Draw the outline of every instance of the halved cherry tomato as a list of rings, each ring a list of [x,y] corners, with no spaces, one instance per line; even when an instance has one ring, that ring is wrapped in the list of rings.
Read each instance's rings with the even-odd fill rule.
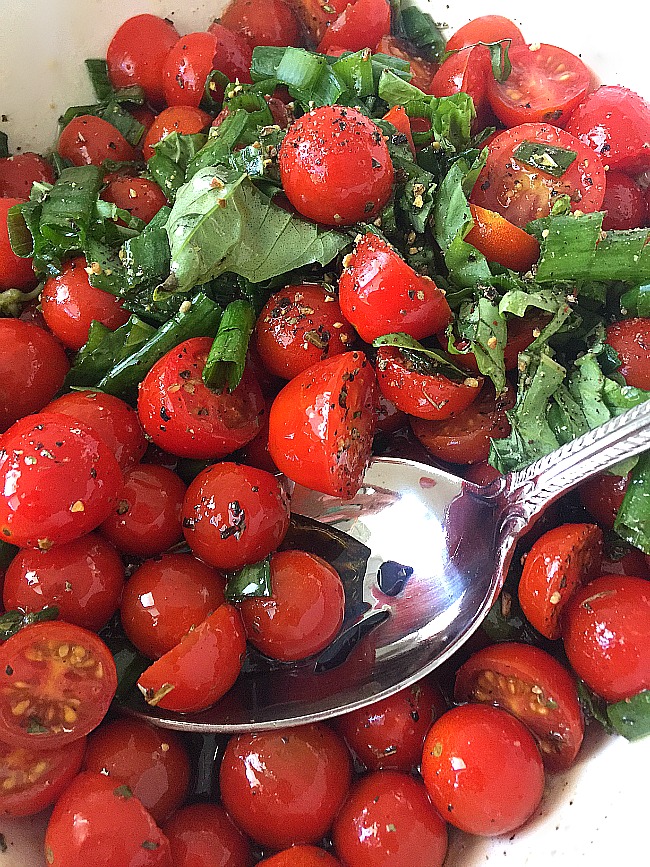
[[[215,803],[194,803],[181,808],[163,825],[163,831],[169,840],[174,867],[249,867],[252,863],[252,855],[249,841],[239,830],[222,807]]]
[[[546,768],[551,771],[565,770],[573,764],[582,742],[584,731],[584,721],[574,680],[561,663],[540,648],[516,642],[503,642],[482,649],[472,655],[457,672],[454,691],[456,702],[472,701],[495,705],[512,713],[526,725],[537,739]]]
[[[215,611],[193,630],[186,634],[177,645],[154,662],[139,678],[138,686],[149,705],[184,713],[202,710],[214,704],[232,687],[240,673],[246,647],[245,631],[238,610],[229,604],[222,604]]]
[[[293,846],[259,862],[260,867],[341,867],[340,862],[329,853],[322,849],[308,845]]]
[[[645,223],[646,208],[644,191],[632,178],[620,171],[610,170],[607,174],[605,194],[601,210],[606,211],[602,226],[603,230],[622,230],[643,227]]]
[[[650,390],[650,318],[635,318],[620,321],[608,327],[607,332],[607,341],[617,353],[621,362],[618,372],[624,377],[627,384],[645,390]]]
[[[496,212],[471,204],[469,205],[473,220],[473,225],[464,240],[480,251],[489,261],[496,262],[515,271],[527,271],[539,259],[540,247],[536,238],[513,224]]]
[[[170,20],[149,14],[142,14],[127,19],[116,31],[108,47],[106,57],[108,65],[109,76],[114,87],[121,88],[137,85],[143,88],[147,101],[159,106],[164,101],[162,81],[162,72],[164,60],[179,38],[179,33]]]
[[[112,655],[102,640],[94,633],[70,623],[51,621],[25,627],[0,645],[0,740],[13,745],[32,748],[55,749],[65,746],[86,735],[99,724],[106,714],[117,688],[117,677]]]
[[[55,179],[51,164],[44,157],[32,152],[25,152],[0,159],[0,197],[15,198],[25,200],[29,198],[33,183],[37,182],[53,184]]]
[[[107,159],[114,162],[133,161],[137,158],[137,151],[112,124],[102,118],[92,115],[81,115],[72,119],[61,132],[57,145],[57,151],[62,158],[69,160],[74,166],[91,165],[101,166]]]
[[[392,107],[386,115],[382,119],[392,124],[408,141],[411,152],[415,159],[416,151],[411,128],[411,122],[405,109],[403,106],[396,105]]]
[[[580,485],[579,490],[580,501],[584,507],[603,529],[612,530],[617,515],[624,498],[629,481],[629,475],[621,476],[606,472],[595,476]]]
[[[146,178],[136,177],[132,178],[124,176],[111,180],[101,193],[101,199],[115,204],[120,208],[127,211],[148,224],[162,207],[167,204],[167,199],[159,186],[153,181]]]
[[[219,23],[230,30],[243,36],[253,48],[260,45],[285,47],[298,45],[300,40],[300,25],[294,11],[281,0],[271,0],[262,5],[254,0],[231,0],[219,19]]]
[[[387,34],[377,43],[376,52],[408,61],[410,65],[411,79],[410,83],[426,93],[430,93],[430,85],[437,68],[436,64],[426,60],[414,54],[412,45],[405,40]]]
[[[36,277],[32,265],[32,259],[19,257],[14,253],[10,243],[7,224],[7,216],[10,209],[16,205],[23,203],[24,199],[4,197],[0,199],[0,290],[13,289],[27,289],[36,284]]]
[[[207,127],[211,120],[210,115],[198,108],[190,105],[174,105],[160,112],[147,132],[143,141],[143,154],[145,159],[149,159],[154,153],[154,145],[161,141],[167,136],[174,132],[184,135],[199,133]]]
[[[493,77],[489,52],[486,47],[478,45],[459,50],[444,59],[431,81],[430,92],[437,97],[449,96],[460,92],[467,93],[472,99],[476,113],[475,128],[480,129],[489,125],[492,115],[487,96],[487,86],[489,79]]]
[[[348,0],[334,0],[325,4],[320,0],[287,0],[288,4],[296,13],[315,45],[317,45],[329,26],[335,21],[340,13],[344,11],[348,4]]]
[[[417,274],[386,241],[372,233],[367,233],[356,242],[353,253],[346,258],[339,285],[339,299],[343,313],[367,343],[387,333],[404,332],[418,340],[444,329],[450,320],[451,312],[444,295],[430,278]]]
[[[251,83],[250,69],[252,61],[251,45],[244,36],[217,22],[213,22],[207,30],[216,38],[216,48],[214,60],[214,68],[220,71],[232,82]]]
[[[356,0],[347,5],[336,20],[330,24],[329,28],[325,32],[318,47],[317,51],[324,54],[330,46],[336,46],[351,51],[358,51],[370,46],[375,46],[381,38],[390,33],[390,5],[388,0]]]
[[[336,496],[351,497],[357,491],[371,451],[375,420],[374,408],[376,380],[372,368],[361,352],[349,352],[316,364],[294,377],[282,390],[273,402],[269,422],[269,449],[276,466],[291,479],[310,488]]]
[[[474,18],[454,32],[449,38],[446,45],[446,51],[456,51],[480,42],[488,43],[509,40],[508,48],[514,48],[525,44],[524,37],[516,24],[506,17],[498,15],[487,15]]]

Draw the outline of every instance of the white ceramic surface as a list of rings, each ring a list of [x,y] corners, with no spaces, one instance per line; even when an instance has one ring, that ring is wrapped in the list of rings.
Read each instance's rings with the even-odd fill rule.
[[[608,737],[591,727],[577,765],[569,775],[550,778],[540,809],[525,827],[509,837],[486,840],[452,832],[450,850],[445,867],[468,867],[504,863],[510,867],[611,867],[616,864],[637,867],[650,863],[647,848],[647,782],[650,777],[650,739],[632,745],[620,738]],[[57,116],[69,105],[93,99],[82,62],[88,56],[103,56],[112,33],[126,17],[145,11],[172,17],[181,32],[205,28],[224,5],[220,0],[0,0],[0,128],[9,134],[12,149],[46,149],[54,140]],[[422,1],[436,20],[454,28],[479,14],[505,14],[518,23],[528,41],[551,42],[578,53],[594,69],[603,83],[622,83],[650,98],[650,65],[647,61],[647,38],[650,14],[646,0],[624,0],[611,4],[549,0],[525,4],[518,0],[465,0],[456,4]],[[0,830],[9,848],[0,855],[0,867],[45,867],[42,846],[45,817],[21,821],[0,819]]]

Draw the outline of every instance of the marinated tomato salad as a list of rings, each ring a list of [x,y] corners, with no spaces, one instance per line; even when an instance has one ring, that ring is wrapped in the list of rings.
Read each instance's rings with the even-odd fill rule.
[[[286,479],[343,499],[355,495],[371,454],[396,454],[429,461],[479,484],[520,468],[650,397],[650,104],[632,90],[600,83],[579,58],[558,46],[529,42],[512,21],[496,15],[474,19],[451,35],[418,8],[380,0],[234,0],[205,31],[181,35],[171,21],[144,13],[122,23],[103,58],[86,61],[97,102],[67,109],[50,152],[10,154],[6,136],[0,140],[0,517],[4,612],[0,618],[0,813],[13,818],[49,809],[43,862],[54,867],[93,863],[113,867],[382,867],[440,867],[446,858],[448,825],[483,837],[512,833],[537,811],[547,775],[567,770],[579,755],[586,721],[633,740],[650,732],[650,453],[587,482],[545,515],[524,543],[487,621],[449,665],[385,700],[329,721],[226,738],[183,736],[120,713],[118,700],[139,687],[140,703],[187,715],[219,702],[254,657],[280,665],[309,665],[340,633],[347,601],[344,581],[322,552],[303,546]]]

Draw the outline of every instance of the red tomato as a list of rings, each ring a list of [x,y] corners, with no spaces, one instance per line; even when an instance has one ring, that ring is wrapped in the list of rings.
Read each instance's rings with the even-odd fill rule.
[[[511,223],[498,213],[470,204],[470,209],[474,224],[463,240],[475,247],[490,261],[495,262],[516,271],[528,271],[539,258],[540,248],[539,243],[535,237]]]
[[[390,33],[390,5],[388,0],[356,0],[348,4],[338,17],[325,32],[317,49],[321,53],[325,53],[330,46],[335,46],[350,51],[358,51],[377,44],[382,38]]]
[[[650,582],[641,578],[617,575],[600,576],[577,591],[567,605],[563,617],[562,635],[566,654],[572,667],[580,678],[595,692],[609,702],[618,702],[650,687]]]
[[[384,115],[383,120],[392,124],[401,135],[406,136],[412,155],[415,159],[416,151],[411,128],[411,122],[404,106],[396,105],[391,108],[388,113]]]
[[[591,80],[591,72],[579,58],[570,52],[552,45],[537,43],[533,45],[511,46],[508,52],[511,68],[508,78],[501,83],[492,75],[487,78],[487,92],[490,103],[499,120],[508,127],[531,122],[548,122],[560,127],[565,125],[571,112],[589,91]]]
[[[174,132],[184,135],[199,133],[207,127],[211,120],[211,116],[197,107],[182,105],[175,105],[161,111],[157,116],[147,132],[143,141],[143,153],[145,160],[154,155],[154,145],[161,141],[170,134]]]
[[[301,284],[288,286],[271,296],[258,317],[255,334],[255,344],[260,357],[268,371],[277,376],[290,379],[316,362],[344,353],[355,340],[354,328],[345,320],[335,295],[319,284]]]
[[[114,786],[125,784],[151,814],[156,822],[162,822],[181,806],[187,791],[190,779],[190,762],[184,743],[174,732],[156,727],[143,720],[134,718],[119,718],[102,725],[89,735],[86,753],[83,764],[84,770],[102,774],[111,778]]]
[[[217,22],[213,22],[207,30],[216,38],[216,50],[213,62],[214,68],[221,72],[232,82],[251,83],[250,69],[252,62],[252,53],[250,44],[243,35],[239,34]],[[211,88],[212,96],[221,98],[223,88],[215,82]]]
[[[392,696],[336,718],[336,728],[359,759],[369,770],[390,769],[408,773],[420,764],[424,740],[431,725],[446,709],[446,703],[438,687],[430,680],[425,679],[396,693]]]
[[[294,46],[299,44],[301,35],[299,22],[293,10],[281,0],[272,0],[261,5],[255,0],[231,0],[219,19],[219,23],[230,30],[243,36],[252,47],[260,45],[271,46]]]
[[[48,332],[32,323],[11,318],[1,318],[0,323],[0,432],[3,432],[21,417],[41,410],[62,386],[70,365],[61,344]]]
[[[318,222],[330,225],[350,225],[360,220],[369,221],[375,218],[387,202],[392,192],[394,172],[387,145],[377,126],[368,118],[355,109],[338,106],[325,106],[311,111],[291,125],[282,143],[279,153],[280,176],[285,193],[293,206],[301,215]]]
[[[418,275],[382,238],[368,232],[356,243],[354,251],[346,259],[339,285],[339,299],[343,313],[367,343],[387,333],[404,332],[418,340],[445,328],[451,317],[451,312],[444,295],[429,277]]]
[[[188,554],[177,553],[146,561],[133,572],[125,587],[120,608],[122,626],[132,643],[146,656],[156,659],[174,648],[188,632],[198,626],[224,602],[225,579],[218,571]]]
[[[308,845],[293,846],[259,862],[259,867],[341,867],[340,862],[325,850]]]
[[[607,332],[607,341],[617,353],[621,362],[618,372],[624,377],[627,384],[645,390],[650,390],[650,318],[634,318],[618,322],[608,327]]]
[[[321,0],[287,0],[288,4],[296,13],[315,45],[319,42],[326,30],[337,18],[339,14],[344,11],[348,4],[348,0],[333,0],[324,5]]]
[[[198,557],[218,568],[236,570],[261,560],[277,548],[283,540],[289,525],[289,501],[285,490],[273,475],[264,471],[229,462],[223,462],[208,467],[197,475],[188,488],[183,507],[183,530],[187,542]]]
[[[590,93],[573,111],[565,129],[588,147],[600,154],[604,162],[610,168],[637,174],[650,167],[650,104],[635,92],[617,85],[605,85]]]
[[[581,584],[587,583],[600,572],[603,543],[603,534],[598,526],[591,524],[565,524],[545,532],[533,545],[526,557],[518,589],[519,601],[523,612],[528,620],[541,634],[550,639],[558,639],[561,635],[561,617],[566,604]]]
[[[484,836],[493,836],[510,832],[522,825],[538,807],[544,788],[544,767],[535,740],[523,723],[509,713],[498,708],[480,704],[466,704],[447,711],[433,724],[425,741],[422,763],[422,774],[434,806],[453,825],[469,833]]]
[[[104,867],[172,867],[169,843],[140,801],[126,785],[119,785],[112,778],[93,772],[80,773],[59,799],[49,820],[45,838],[45,859],[49,867],[70,867],[74,864],[100,864]]]
[[[185,635],[177,645],[154,662],[139,678],[138,685],[148,704],[170,710],[183,713],[203,710],[218,701],[234,684],[240,672],[246,648],[245,633],[239,612],[231,605],[223,604],[193,630]]]
[[[376,412],[376,424],[377,430],[386,433],[391,433],[408,426],[408,419],[407,415],[397,408],[393,402],[389,400],[380,392],[378,396]]]
[[[627,475],[622,477],[611,473],[606,472],[595,476],[580,485],[578,489],[581,503],[593,518],[606,530],[613,530],[614,522],[625,495],[629,480]]]
[[[518,227],[523,228],[533,219],[548,216],[557,197],[567,194],[570,198],[572,210],[578,209],[586,213],[599,210],[603,200],[605,185],[605,171],[602,161],[584,144],[568,132],[549,124],[527,123],[501,133],[490,143],[488,159],[475,184],[471,194],[472,203],[499,213]],[[527,165],[516,158],[513,153],[525,141],[560,147],[577,153],[577,157],[559,178]]]
[[[302,551],[291,550],[273,553],[270,564],[272,596],[246,599],[239,606],[249,642],[266,656],[286,662],[300,660],[317,653],[329,645],[338,632],[343,621],[345,604],[344,588],[338,573],[325,561],[315,555]]]
[[[112,124],[102,118],[91,115],[82,115],[72,119],[61,132],[57,145],[57,151],[61,157],[70,161],[73,165],[78,166],[90,164],[100,166],[107,160],[114,162],[133,161],[137,158],[137,151]]]
[[[474,18],[454,32],[447,42],[446,51],[455,51],[475,44],[479,42],[490,43],[509,40],[508,49],[514,48],[525,44],[524,38],[518,27],[508,18],[498,15],[487,15]]]
[[[141,14],[128,19],[118,28],[108,47],[106,56],[111,82],[116,89],[137,85],[143,88],[147,101],[157,105],[164,101],[162,75],[164,60],[179,38],[179,34],[170,20],[149,14]]]
[[[32,258],[20,258],[13,252],[9,239],[7,223],[7,215],[11,207],[23,203],[23,199],[4,197],[0,199],[0,290],[14,289],[30,289],[36,282],[36,277],[32,265]]]
[[[146,131],[150,129],[157,115],[150,107],[146,105],[134,106],[130,107],[129,112],[136,120],[144,126]]]
[[[54,174],[51,164],[43,157],[31,151],[0,159],[0,196],[25,200],[29,197],[34,182],[53,184],[55,180]]]
[[[170,843],[174,867],[249,867],[252,863],[251,847],[248,841],[236,827],[226,812],[220,805],[212,803],[196,803],[180,808],[164,826],[163,830]]]
[[[149,179],[137,177],[131,178],[123,176],[114,179],[107,184],[101,195],[102,200],[116,204],[120,208],[127,211],[148,224],[162,207],[167,205],[167,199],[158,184]]]
[[[501,473],[487,462],[483,462],[471,465],[464,469],[463,476],[466,480],[478,485],[485,485],[489,484],[501,476]]]
[[[413,47],[407,41],[388,35],[382,38],[377,45],[376,52],[408,61],[410,65],[411,83],[425,93],[429,93],[432,79],[437,68],[435,64],[413,54]]]
[[[381,347],[377,353],[376,373],[379,386],[383,394],[401,410],[410,415],[429,420],[441,420],[467,409],[479,396],[483,383],[483,378],[468,377],[462,381],[455,381],[437,372],[420,372],[420,368],[402,351],[393,347]]]
[[[182,457],[208,459],[222,458],[249,442],[259,432],[265,405],[261,391],[248,366],[245,370],[241,381],[234,391],[217,393],[206,386],[202,378],[203,369],[212,345],[212,338],[198,338],[187,340],[175,347],[154,364],[139,387],[138,413],[145,431],[158,446],[168,452]]]
[[[106,714],[117,687],[117,677],[112,655],[102,640],[92,632],[64,621],[50,621],[25,627],[0,645],[0,740],[19,747],[54,749],[61,748],[86,735],[99,724]]]
[[[605,194],[601,209],[606,212],[602,226],[603,230],[622,230],[643,227],[645,223],[646,208],[644,191],[632,178],[620,171],[611,170],[607,172]]]
[[[471,701],[494,705],[512,713],[525,724],[537,740],[546,768],[551,771],[564,771],[574,763],[583,739],[584,723],[574,679],[558,660],[539,648],[516,642],[503,642],[482,649],[472,655],[457,672],[454,695],[457,702]]]
[[[374,409],[375,378],[372,368],[362,353],[349,352],[316,364],[292,379],[275,398],[269,420],[269,449],[276,466],[291,479],[310,488],[335,496],[352,497],[359,487],[371,451],[375,420]]]
[[[384,770],[367,774],[355,783],[347,800],[334,821],[333,838],[336,852],[348,867],[442,867],[447,851],[447,831],[445,823],[433,807],[423,784],[412,777],[396,771]]]
[[[430,92],[437,97],[449,96],[461,92],[469,94],[472,98],[477,116],[474,126],[481,129],[488,124],[491,118],[491,112],[487,97],[487,84],[489,79],[493,77],[489,50],[481,45],[457,51],[444,59],[431,81]]]
[[[645,579],[650,579],[650,566],[645,555],[638,548],[630,548],[621,556],[617,556],[606,552],[601,563],[601,574],[606,575],[612,575],[617,574],[641,577]]]
[[[5,541],[20,547],[37,547],[47,551],[52,545],[72,541],[96,528],[113,507],[123,483],[122,474],[113,455],[92,429],[61,414],[43,412],[20,420],[4,434],[0,456],[0,528]]]
[[[410,418],[410,424],[414,434],[433,456],[447,462],[459,464],[474,464],[486,461],[489,455],[491,440],[503,438],[509,435],[511,429],[506,412],[514,406],[515,398],[514,388],[508,386],[505,392],[497,397],[492,386],[488,385],[482,389],[476,400],[467,408],[449,418],[440,420],[427,420],[415,417]]]
[[[242,463],[265,471],[274,474],[279,471],[270,455],[269,448],[269,416],[272,402],[267,399],[267,410],[262,421],[262,426],[258,435],[242,449],[233,456],[237,463]]]
[[[154,556],[160,554],[182,539],[181,513],[186,486],[176,473],[163,466],[148,464],[139,464],[126,472],[119,499],[112,512],[101,525],[101,532],[123,553],[140,557]]]
[[[227,744],[220,770],[220,789],[223,804],[239,827],[260,845],[279,850],[298,843],[317,843],[329,829],[348,792],[351,776],[350,758],[343,740],[325,724],[317,723],[295,727],[235,736]]]
[[[91,322],[97,320],[111,330],[115,330],[129,319],[129,313],[123,309],[122,302],[116,296],[90,285],[86,261],[82,256],[66,263],[58,276],[49,278],[46,282],[41,297],[41,303],[44,317],[48,326],[67,348],[78,350],[86,343]]]
[[[103,628],[118,608],[124,584],[124,564],[113,547],[94,532],[68,543],[54,546],[49,551],[20,550],[6,569],[2,599],[6,610],[19,608],[29,612],[36,612],[47,606],[57,606],[61,619],[92,631],[98,631]]]
[[[82,763],[86,746],[86,738],[80,738],[67,746],[66,750],[41,750],[35,745],[31,747],[21,747],[0,743],[0,817],[16,817],[32,815],[52,805],[78,773]]]
[[[146,450],[147,444],[136,412],[131,406],[113,395],[92,391],[75,391],[64,395],[47,405],[47,411],[71,416],[93,428],[110,449],[122,469],[127,470],[139,462]]]

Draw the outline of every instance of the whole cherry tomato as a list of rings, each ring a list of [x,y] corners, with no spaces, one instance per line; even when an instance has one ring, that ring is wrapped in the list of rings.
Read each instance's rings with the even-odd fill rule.
[[[605,196],[601,207],[606,213],[604,217],[602,226],[604,231],[632,229],[644,226],[646,210],[644,190],[631,178],[622,172],[609,170],[607,174]]]
[[[28,199],[34,182],[53,184],[55,180],[54,173],[51,165],[44,157],[32,152],[25,152],[0,159],[0,197],[6,197],[24,200]]]
[[[167,205],[167,200],[162,190],[155,181],[145,178],[120,176],[110,181],[101,193],[101,198],[116,205],[121,209],[127,211],[148,224],[162,207]]]
[[[524,38],[516,24],[506,17],[498,15],[487,15],[474,18],[454,32],[449,38],[446,45],[446,51],[456,51],[480,42],[491,43],[507,40],[508,49],[513,48],[526,44]]]
[[[179,33],[170,20],[149,14],[142,14],[127,19],[116,31],[108,47],[106,57],[108,65],[109,76],[114,87],[119,89],[135,85],[142,87],[148,102],[158,105],[164,101],[162,80],[164,60],[179,38]]]
[[[340,862],[329,853],[317,847],[309,845],[295,845],[259,862],[260,867],[341,867]]]
[[[219,23],[230,30],[243,36],[253,48],[259,45],[284,47],[298,45],[300,41],[300,25],[296,15],[289,5],[279,0],[271,0],[262,6],[254,0],[232,0],[219,18]]]
[[[188,135],[202,132],[210,123],[212,117],[197,107],[186,105],[173,105],[160,112],[152,123],[145,136],[143,143],[143,155],[146,160],[154,155],[154,145],[161,141],[173,132],[177,132],[181,135]]]
[[[187,805],[178,810],[163,826],[163,833],[169,838],[174,867],[251,867],[252,857],[250,843],[234,824],[224,809],[220,805],[213,803],[196,803]]]
[[[579,490],[580,501],[584,507],[603,529],[612,530],[617,515],[626,493],[629,481],[629,475],[622,476],[606,472],[595,476],[580,485]]]
[[[318,0],[288,0],[288,5],[295,11],[309,35],[314,45],[317,45],[329,26],[335,21],[339,13],[344,11],[348,4],[347,0],[334,0],[330,3],[324,4]]]
[[[618,372],[624,377],[627,384],[645,390],[650,390],[650,318],[633,318],[618,322],[608,327],[607,332],[607,341],[617,353],[621,363]]]
[[[24,202],[24,199],[8,197],[1,197],[0,202],[0,290],[15,289],[28,289],[35,285],[36,277],[32,265],[32,258],[20,258],[14,253],[10,243],[7,224],[7,215],[11,208]]]
[[[81,115],[72,119],[61,132],[57,145],[57,152],[63,158],[69,160],[74,166],[91,165],[101,166],[107,159],[113,162],[134,161],[137,157],[137,151],[112,124],[102,118],[92,115]]]

